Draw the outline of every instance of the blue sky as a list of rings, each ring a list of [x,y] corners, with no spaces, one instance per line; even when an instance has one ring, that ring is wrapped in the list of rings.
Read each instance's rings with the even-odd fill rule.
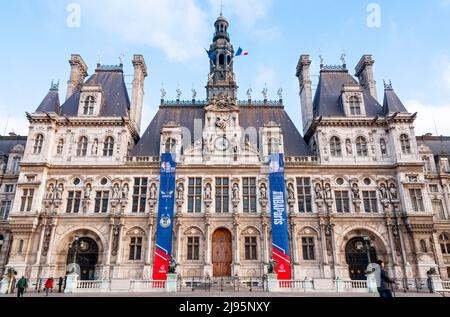
[[[267,82],[270,99],[275,99],[278,88],[283,87],[287,111],[301,131],[301,114],[295,70],[300,54],[310,54],[313,59],[313,75],[318,75],[319,54],[323,55],[326,64],[339,64],[341,53],[346,52],[348,66],[352,74],[361,55],[369,53],[375,57],[375,76],[378,83],[379,97],[383,97],[383,79],[392,80],[395,90],[411,112],[419,112],[417,123],[417,134],[429,133],[450,134],[450,70],[450,0],[384,1],[347,0],[343,1],[329,0],[304,1],[294,0],[224,0],[224,14],[230,22],[229,31],[235,48],[240,46],[251,53],[248,57],[243,57],[235,62],[235,71],[240,88],[239,99],[246,99],[246,91],[251,85],[255,99],[262,99],[261,92]],[[197,90],[199,99],[204,99],[209,63],[204,50],[211,42],[214,22],[220,10],[220,0],[71,0],[19,0],[0,2],[0,32],[1,37],[0,64],[3,74],[0,78],[0,135],[11,131],[27,135],[25,112],[33,112],[46,94],[53,79],[61,81],[60,92],[63,101],[70,69],[67,61],[72,53],[81,54],[89,66],[89,74],[93,73],[99,54],[103,64],[118,64],[120,54],[125,53],[125,74],[132,75],[131,55],[138,53],[145,56],[149,68],[144,105],[143,127],[147,127],[157,110],[162,83],[167,91],[167,99],[175,99],[177,86],[183,91],[182,99],[190,99],[192,86]],[[369,15],[368,6],[374,2],[380,9],[381,27],[370,27],[367,22]],[[80,28],[67,23],[71,4],[80,7]],[[131,83],[132,77],[126,76],[127,83]]]

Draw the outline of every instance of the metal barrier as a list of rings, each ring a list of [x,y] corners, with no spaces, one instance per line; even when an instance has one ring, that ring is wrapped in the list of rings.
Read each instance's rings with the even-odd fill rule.
[[[265,278],[249,277],[224,277],[220,278],[202,277],[192,277],[188,278],[178,278],[178,291],[181,292],[241,292],[239,291],[248,292],[263,292],[267,290],[267,282]]]

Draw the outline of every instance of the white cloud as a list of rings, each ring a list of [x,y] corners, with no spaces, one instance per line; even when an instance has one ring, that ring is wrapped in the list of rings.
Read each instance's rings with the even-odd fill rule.
[[[93,24],[110,34],[114,34],[123,39],[132,43],[146,45],[163,50],[169,59],[180,61],[205,54],[202,50],[209,37],[210,29],[207,24],[207,14],[200,8],[195,0],[130,0],[126,1],[120,0],[99,0],[93,1],[81,0],[82,5],[83,25]]]
[[[421,102],[417,100],[410,100],[404,103],[406,107],[410,113],[418,113],[418,116],[415,122],[416,134],[421,135],[429,133],[441,135],[450,135],[450,126],[448,123],[448,118],[450,118],[450,104],[444,105],[433,105]]]
[[[208,0],[206,7],[201,6],[198,0],[130,0],[126,1],[120,0],[99,0],[93,1],[79,0],[81,5],[82,27],[94,25],[100,29],[131,43],[153,47],[162,50],[170,60],[183,61],[204,56],[203,47],[211,40],[211,31],[210,18],[217,15],[220,11],[220,0]],[[228,18],[236,16],[244,27],[251,29],[258,20],[266,16],[273,0],[224,0],[225,7],[224,11]],[[276,29],[268,29],[273,37],[277,33]]]
[[[224,5],[223,14],[228,18],[236,16],[245,27],[250,28],[255,25],[257,21],[267,15],[271,7],[273,0],[224,0],[223,3]],[[215,15],[219,13],[220,11],[221,0],[209,0],[210,5],[212,10],[211,14]]]

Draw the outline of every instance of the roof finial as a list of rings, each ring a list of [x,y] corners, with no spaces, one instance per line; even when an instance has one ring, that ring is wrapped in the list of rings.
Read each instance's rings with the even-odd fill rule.
[[[384,80],[383,81],[385,89],[386,90],[393,90],[392,83],[390,79],[388,84],[387,82],[386,84],[386,81]]]
[[[346,55],[344,51],[341,56],[341,58],[342,64],[345,69],[346,66]]]
[[[322,69],[324,65],[324,58],[322,54],[319,55],[320,61],[320,68]]]
[[[58,81],[55,85],[54,80],[52,80],[51,85],[50,91],[51,90],[59,90],[59,85],[60,81],[58,79]]]
[[[125,54],[122,52],[119,57],[119,61],[121,66],[123,66],[125,57]]]
[[[223,16],[223,9],[224,5],[223,4],[223,0],[221,0],[221,7],[220,16]]]

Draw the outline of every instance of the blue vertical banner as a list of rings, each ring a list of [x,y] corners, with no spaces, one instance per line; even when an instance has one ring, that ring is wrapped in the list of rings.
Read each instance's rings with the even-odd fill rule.
[[[172,243],[174,218],[176,170],[176,164],[174,155],[168,153],[161,155],[160,186],[158,210],[158,218],[156,238],[153,279],[159,281],[163,281],[167,280],[167,276],[170,258],[172,257]]]
[[[271,205],[272,225],[272,255],[275,262],[276,260],[276,271],[279,280],[291,280],[291,268],[290,247],[288,231],[286,195],[286,190],[284,168],[284,155],[279,153],[278,154],[274,154],[269,157],[269,170],[270,192]]]

